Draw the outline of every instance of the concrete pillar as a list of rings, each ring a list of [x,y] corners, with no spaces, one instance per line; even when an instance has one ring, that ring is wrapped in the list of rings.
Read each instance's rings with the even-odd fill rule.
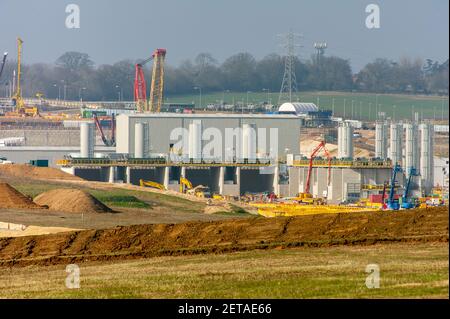
[[[273,186],[273,190],[274,194],[278,196],[280,195],[279,178],[279,167],[277,164],[274,168]]]
[[[166,189],[170,188],[169,187],[170,173],[170,167],[168,166],[167,165],[164,169],[164,179],[163,184]]]
[[[110,167],[109,168],[109,173],[108,182],[110,183],[114,183],[114,178],[115,168],[116,167],[112,166]]]
[[[223,196],[224,189],[225,171],[226,167],[220,167],[219,172],[219,184],[218,182],[219,188],[219,194],[222,194]]]
[[[131,169],[130,167],[126,167],[126,173],[125,171],[126,178],[125,176],[126,182],[127,184],[131,184]]]

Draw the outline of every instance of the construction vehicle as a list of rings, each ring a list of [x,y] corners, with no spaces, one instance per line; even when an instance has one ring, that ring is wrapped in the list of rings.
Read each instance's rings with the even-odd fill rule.
[[[386,203],[387,209],[390,210],[399,210],[400,208],[399,200],[394,198],[395,192],[396,177],[397,173],[401,172],[403,171],[400,165],[396,163],[393,169],[391,181],[390,186],[390,190],[388,199]]]
[[[5,64],[6,64],[6,60],[8,53],[9,52],[4,52],[4,53],[1,66],[0,67],[0,78],[1,80],[1,76],[3,72]]]
[[[93,117],[94,121],[99,132],[101,136],[101,138],[105,146],[116,146],[115,135],[115,118],[114,114],[112,114],[111,119],[111,135],[110,139],[107,139],[103,131],[103,129],[100,123],[96,114],[94,112]]]
[[[148,187],[155,188],[161,190],[166,190],[165,186],[156,182],[140,179],[140,181],[139,182],[141,187]]]
[[[417,176],[419,175],[417,171],[413,166],[409,170],[409,175],[402,199],[401,208],[405,209],[409,209],[414,208],[417,206],[415,202],[410,198],[408,198],[409,190],[410,192],[411,181],[413,176]]]
[[[187,178],[183,177],[180,177],[180,191],[181,193],[185,193],[191,195],[202,198],[209,198],[211,197],[211,193],[209,187],[201,185],[199,185],[195,187],[194,188],[192,184]]]
[[[191,189],[187,190],[187,194],[195,196],[201,198],[211,198],[211,193],[209,187],[203,185],[199,185]]]
[[[305,190],[303,193],[299,193],[295,199],[301,203],[312,204],[318,204],[320,205],[325,203],[324,199],[318,198],[314,198],[310,192],[310,187],[311,175],[313,166],[313,162],[318,153],[323,150],[328,159],[328,172],[327,181],[328,185],[330,184],[331,168],[331,162],[332,158],[325,146],[325,141],[321,141],[317,147],[313,150],[310,156],[309,165]]]
[[[39,116],[39,112],[37,107],[26,107],[22,97],[21,82],[21,77],[22,73],[21,69],[22,49],[23,42],[21,38],[17,38],[18,51],[17,70],[17,78],[16,91],[12,98],[13,104],[15,107],[15,112],[9,112],[8,116]]]
[[[160,112],[163,100],[164,78],[164,65],[166,50],[164,49],[156,49],[150,58],[146,59],[135,65],[134,95],[134,99],[136,103],[138,112],[154,112],[158,113]],[[149,99],[147,102],[147,90],[143,67],[147,63],[152,60],[154,61],[153,66],[152,73],[151,86]]]

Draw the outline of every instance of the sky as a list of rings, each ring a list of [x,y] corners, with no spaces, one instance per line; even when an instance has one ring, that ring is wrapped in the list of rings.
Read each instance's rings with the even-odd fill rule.
[[[137,60],[149,57],[155,48],[167,48],[167,64],[175,66],[187,59],[193,59],[200,52],[211,53],[220,63],[235,53],[248,52],[260,59],[271,53],[283,54],[280,35],[290,30],[301,35],[295,53],[302,59],[308,59],[314,52],[313,42],[327,42],[326,55],[334,55],[350,60],[354,72],[376,58],[381,57],[396,60],[405,56],[424,59],[429,58],[443,62],[449,57],[449,0],[443,0],[268,0],[68,0],[0,0],[0,51],[8,51],[13,57],[17,54],[16,37],[20,36],[24,40],[23,55],[24,63],[52,63],[66,51],[76,51],[88,53],[96,65],[113,63],[125,59]],[[66,7],[70,4],[77,4],[80,9],[80,29],[70,29],[66,27]],[[369,14],[365,10],[368,4],[377,4],[380,9],[380,29],[370,29],[366,27],[366,19]]]

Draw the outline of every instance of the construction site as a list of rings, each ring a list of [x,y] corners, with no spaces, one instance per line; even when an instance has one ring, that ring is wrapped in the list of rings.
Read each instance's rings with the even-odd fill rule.
[[[135,65],[133,101],[126,102],[53,100],[41,95],[31,98],[23,97],[21,87],[22,40],[17,38],[18,57],[12,97],[0,100],[0,268],[53,267],[69,263],[106,263],[174,256],[212,255],[275,249],[306,249],[361,245],[425,245],[429,243],[448,247],[448,198],[449,180],[448,157],[448,122],[446,132],[437,131],[433,120],[421,118],[417,111],[411,119],[395,120],[380,114],[376,120],[362,123],[332,116],[332,111],[319,110],[315,104],[289,101],[280,105],[277,112],[215,112],[201,109],[186,113],[171,112],[164,108],[164,86],[166,49],[156,48],[151,56]],[[150,80],[145,78],[144,66],[153,63]],[[0,287],[5,284],[10,289],[5,278],[0,275]],[[5,53],[1,71],[6,62]]]

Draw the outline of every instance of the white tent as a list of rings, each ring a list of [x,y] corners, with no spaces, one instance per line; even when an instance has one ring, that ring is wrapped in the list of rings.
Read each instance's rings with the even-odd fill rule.
[[[299,115],[302,114],[306,114],[309,112],[316,112],[319,110],[317,106],[313,103],[305,103],[293,102],[291,103],[287,102],[289,103],[284,103],[279,107],[278,112],[281,113],[286,113]]]

